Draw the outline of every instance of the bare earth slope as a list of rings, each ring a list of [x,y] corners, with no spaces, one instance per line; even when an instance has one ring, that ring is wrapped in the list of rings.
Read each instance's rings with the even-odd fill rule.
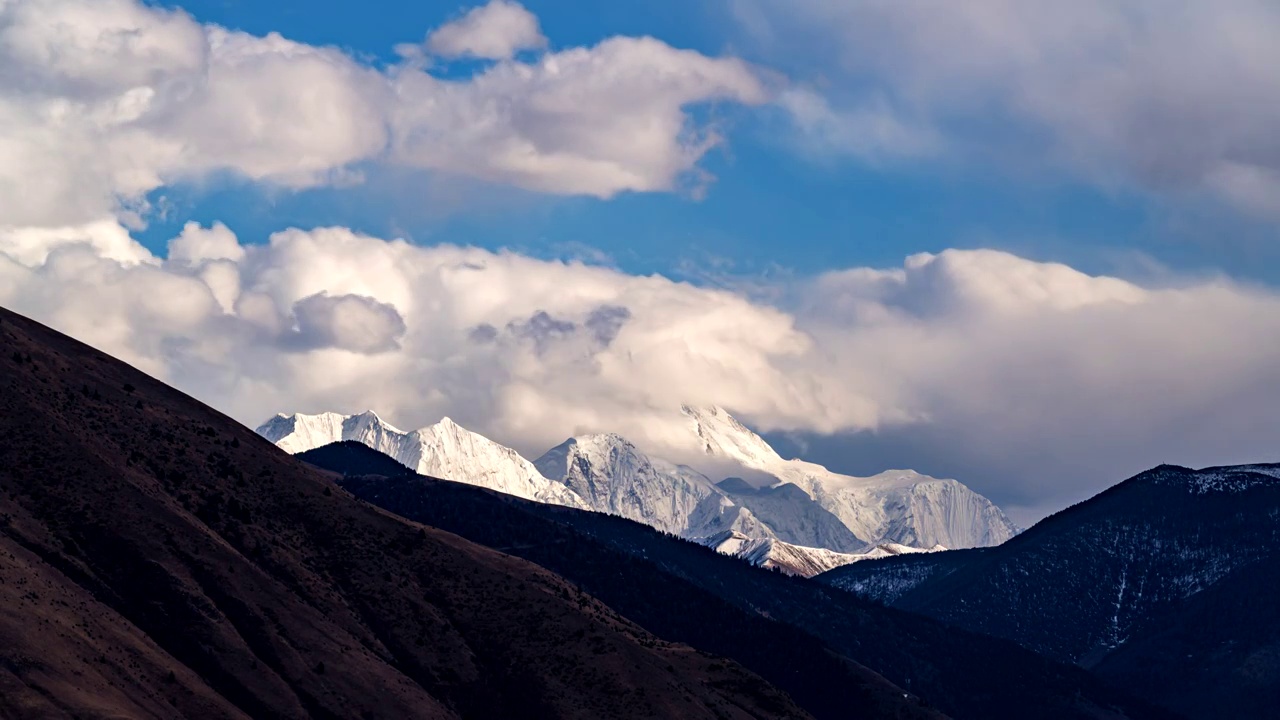
[[[172,717],[669,717],[696,718],[806,717],[788,697],[736,664],[656,639],[551,572],[431,528],[423,528],[359,502],[244,427],[138,371],[25,318],[0,310],[0,580],[0,717]]]

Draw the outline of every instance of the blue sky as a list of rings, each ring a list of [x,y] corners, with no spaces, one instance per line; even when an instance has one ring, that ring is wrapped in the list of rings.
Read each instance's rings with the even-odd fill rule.
[[[706,274],[756,275],[790,271],[807,275],[840,266],[896,267],[910,253],[990,246],[1040,260],[1064,262],[1087,272],[1142,276],[1156,266],[1193,274],[1220,272],[1269,283],[1280,281],[1280,248],[1274,226],[1188,198],[1155,198],[1134,189],[1100,187],[1030,162],[1028,169],[1011,173],[983,163],[878,165],[851,159],[817,160],[797,151],[776,119],[724,108],[726,144],[713,150],[700,165],[718,178],[699,200],[680,193],[625,193],[610,200],[543,195],[473,182],[462,190],[432,190],[429,179],[409,173],[376,172],[364,187],[283,192],[232,179],[158,190],[152,198],[166,198],[167,211],[138,236],[159,252],[186,220],[225,222],[249,241],[288,226],[344,225],[376,235],[517,250],[544,257],[579,257],[592,247],[626,270],[695,279]],[[306,43],[336,45],[374,64],[395,63],[395,44],[420,41],[430,29],[459,16],[467,6],[387,0],[258,3],[238,0],[194,0],[177,4],[201,20],[261,35],[273,31]],[[714,55],[737,51],[750,61],[816,77],[822,69],[811,60],[747,48],[727,2],[607,2],[586,13],[576,2],[529,2],[553,48],[593,44],[612,35],[653,35],[674,46]],[[436,71],[445,76],[472,72],[475,63],[452,63]]]

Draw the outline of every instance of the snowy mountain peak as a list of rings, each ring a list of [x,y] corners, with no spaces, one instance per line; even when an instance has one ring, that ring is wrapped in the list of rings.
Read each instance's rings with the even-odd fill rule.
[[[566,441],[581,449],[609,450],[616,449],[631,453],[640,453],[635,445],[621,436],[614,433],[597,433],[577,436]]]
[[[734,460],[750,468],[762,470],[784,460],[765,441],[722,408],[715,406],[700,408],[682,404],[682,413],[688,418],[705,454],[718,458]]]
[[[448,418],[416,431],[406,433],[385,422],[370,410],[356,415],[344,415],[329,412],[316,415],[277,415],[258,428],[257,432],[289,453],[298,453],[341,440],[357,441],[386,454],[421,474],[477,485],[528,499],[581,508],[586,507],[582,500],[561,484],[549,481],[538,472],[531,463],[513,450],[463,428]]]
[[[650,460],[631,443],[620,436],[609,434],[591,434],[570,438],[535,461],[535,465],[549,478],[567,478],[574,467],[585,472],[603,473],[611,475],[618,472],[633,472],[651,465]]]
[[[446,418],[413,432],[400,431],[370,410],[353,416],[335,413],[275,415],[257,431],[286,451],[297,453],[341,440],[355,440],[384,453],[419,473],[482,486],[524,498],[621,515],[685,537],[700,537],[731,529],[754,539],[778,539],[792,546],[822,548],[845,554],[862,552],[890,542],[923,549],[937,544],[957,548],[1000,544],[1018,531],[992,503],[954,480],[939,480],[908,470],[888,471],[866,478],[838,474],[810,462],[783,459],[761,438],[720,407],[681,408],[706,457],[706,471],[715,471],[718,477],[740,472],[742,477],[756,476],[753,482],[725,480],[718,486],[698,470],[649,456],[626,439],[614,433],[584,435],[567,440],[532,463],[513,451]]]
[[[288,415],[281,413],[269,420],[257,429],[258,433],[288,452],[297,453],[341,439],[343,424],[347,417],[336,413],[323,413],[316,415],[292,414]]]
[[[933,478],[910,470],[889,470],[870,477],[859,477],[835,473],[820,465],[799,460],[784,460],[760,437],[719,407],[697,408],[686,405],[681,410],[688,417],[703,451],[713,458],[730,460],[748,469],[760,471],[776,479],[773,489],[798,488],[814,503],[836,517],[854,536],[874,545],[892,542],[924,549],[939,544],[956,549],[1000,544],[1015,535],[1019,530],[993,503],[955,480]],[[738,495],[740,501],[748,502],[755,515],[789,541],[847,550],[849,545],[831,544],[833,535],[812,533],[818,526],[811,522],[796,523],[797,518],[818,518],[811,510],[804,509],[802,499],[775,493],[768,508],[761,504],[763,498]],[[734,488],[722,487],[726,492],[735,493]],[[780,530],[785,524],[793,528],[789,531]]]
[[[464,444],[489,449],[500,448],[509,452],[514,452],[480,434],[470,431],[446,416],[439,421],[431,425],[421,428],[416,433],[422,436],[446,439],[456,444]]]
[[[612,433],[577,436],[550,450],[535,462],[536,468],[545,476],[561,482],[583,499],[592,509],[633,519],[672,533],[686,534],[690,519],[703,501],[716,492],[709,479],[691,469],[648,456],[623,437]]]

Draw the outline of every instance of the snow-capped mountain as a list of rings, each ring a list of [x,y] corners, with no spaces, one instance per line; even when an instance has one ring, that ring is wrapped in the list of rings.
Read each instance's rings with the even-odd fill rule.
[[[693,539],[705,538],[726,531],[735,531],[753,538],[769,538],[776,537],[773,529],[759,519],[747,508],[736,503],[724,494],[716,493],[705,498],[694,510],[687,523],[687,528],[681,535]]]
[[[717,484],[717,488],[734,502],[749,510],[781,540],[794,545],[825,548],[838,552],[851,553],[861,552],[874,544],[874,538],[859,538],[835,515],[823,507],[802,489],[794,484],[780,483],[770,487],[757,488],[739,478],[728,478]]]
[[[341,440],[357,441],[386,454],[419,473],[477,485],[532,500],[619,515],[695,540],[733,531],[754,540],[775,540],[782,546],[825,550],[833,556],[801,563],[805,569],[836,566],[835,555],[858,556],[890,543],[919,548],[984,546],[1001,542],[1017,531],[994,505],[954,480],[939,480],[907,471],[892,471],[866,479],[840,475],[815,464],[781,458],[765,441],[722,410],[685,408],[684,412],[708,460],[708,469],[738,467],[746,474],[770,477],[771,484],[761,487],[733,476],[717,483],[696,469],[647,455],[618,434],[591,434],[569,439],[532,463],[511,449],[462,428],[448,418],[411,433],[397,429],[370,411],[350,416],[335,413],[278,415],[257,428],[260,434],[293,454]]]
[[[335,413],[278,415],[257,428],[258,433],[288,452],[297,453],[341,440],[355,440],[386,454],[421,474],[477,485],[531,500],[585,509],[590,506],[563,484],[551,481],[542,476],[532,464],[513,450],[463,428],[447,417],[433,425],[409,432],[398,430],[370,411],[348,416]]]
[[[725,532],[737,532],[749,537],[765,539],[777,537],[775,528],[762,521],[746,506],[736,501],[711,479],[691,468],[647,455],[626,439],[612,433],[581,436],[567,440],[535,461],[535,467],[546,477],[561,482],[586,502],[590,509],[629,518],[686,538],[699,539]]]
[[[643,454],[630,442],[615,434],[596,434],[572,438],[549,451],[535,462],[535,467],[545,477],[560,481],[595,510],[626,517],[674,534],[686,534],[691,531],[690,522],[701,504],[709,498],[719,507],[718,491],[708,478],[694,470]]]
[[[880,545],[862,553],[840,553],[825,548],[794,545],[772,538],[754,538],[739,532],[729,530],[703,539],[702,543],[724,554],[737,557],[759,567],[776,569],[788,574],[811,577],[835,568],[865,560],[908,554],[939,552],[947,549],[941,546],[925,549],[915,548],[893,543]]]
[[[796,486],[821,507],[836,517],[854,536],[872,546],[890,542],[924,549],[938,544],[950,548],[980,547],[1001,544],[1019,531],[995,504],[955,480],[934,478],[908,470],[891,470],[869,477],[853,477],[832,472],[820,465],[799,460],[784,460],[765,441],[722,409],[684,407],[684,412],[703,452],[714,462],[731,461],[747,469],[771,475],[778,482],[771,487]],[[771,519],[758,508],[748,505],[767,524]]]

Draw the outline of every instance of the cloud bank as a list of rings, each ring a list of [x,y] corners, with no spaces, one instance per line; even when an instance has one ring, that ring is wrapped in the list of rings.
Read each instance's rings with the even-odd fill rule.
[[[802,104],[797,124],[806,142],[865,159],[918,157],[921,150],[983,164],[1032,165],[1032,174],[1050,167],[1110,189],[1135,189],[1175,198],[1205,193],[1261,218],[1280,219],[1280,142],[1273,130],[1280,122],[1280,5],[1264,0],[1228,0],[1210,3],[1187,0],[1080,1],[1018,0],[931,3],[888,0],[733,0],[734,13],[761,56],[798,65],[797,74],[819,84],[831,107]],[[852,137],[832,129],[823,117],[836,117],[869,129]]]
[[[821,434],[862,431],[894,438],[928,437],[933,460],[971,470],[963,480],[1002,503],[1048,510],[1157,462],[1206,463],[1273,459],[1280,394],[1280,298],[1275,292],[1216,279],[1154,288],[992,251],[951,251],[909,257],[899,269],[850,268],[778,288],[783,301],[769,306],[738,294],[598,267],[453,246],[421,247],[335,228],[279,231],[264,244],[241,243],[227,227],[188,225],[162,259],[123,243],[124,229],[96,224],[0,242],[0,304],[34,316],[141,367],[252,424],[278,411],[377,410],[404,427],[425,424],[447,415],[528,453],[539,453],[572,434],[615,430],[658,452],[679,457],[691,450],[680,403],[724,405],[762,429]]]
[[[613,37],[597,45],[539,53],[527,60],[511,59],[516,50],[546,46],[534,17],[516,3],[496,0],[429,34],[423,52],[494,59],[464,78],[440,78],[420,61],[376,69],[336,48],[305,45],[273,33],[262,37],[199,23],[186,14],[127,0],[10,0],[0,4],[0,223],[16,226],[76,225],[119,213],[136,222],[145,214],[147,193],[165,185],[225,174],[290,188],[358,182],[364,165],[379,163],[466,176],[547,193],[609,197],[625,191],[664,191],[708,180],[696,164],[721,138],[685,111],[690,106],[718,101],[758,105],[768,99],[756,72],[742,61],[673,48],[653,38]]]

